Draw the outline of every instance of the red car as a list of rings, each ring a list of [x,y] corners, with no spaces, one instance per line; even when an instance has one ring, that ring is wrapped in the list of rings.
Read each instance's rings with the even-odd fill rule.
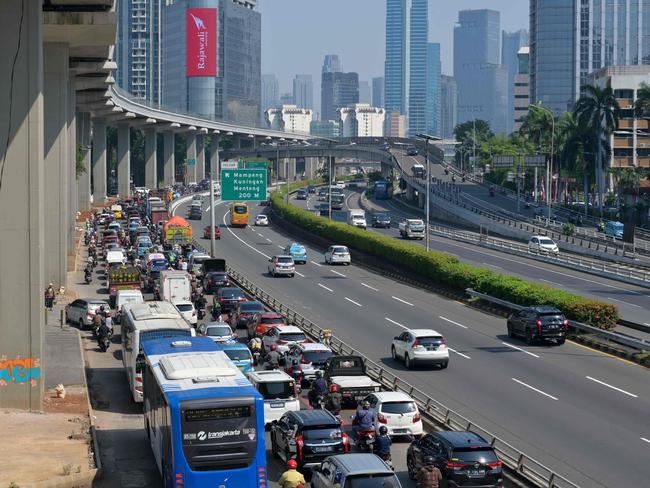
[[[206,239],[211,239],[210,228],[210,226],[208,226],[204,228],[204,233],[203,237]],[[215,225],[214,230],[215,239],[219,240],[221,236],[221,232],[219,227]]]
[[[277,313],[273,312],[263,312],[260,317],[260,323],[256,326],[255,330],[249,330],[249,336],[261,336],[267,333],[270,326],[284,325],[288,325],[286,321],[283,316]]]

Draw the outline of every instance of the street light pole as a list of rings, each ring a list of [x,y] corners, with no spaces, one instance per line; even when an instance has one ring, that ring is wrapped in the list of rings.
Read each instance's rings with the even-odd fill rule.
[[[426,205],[425,215],[426,219],[425,224],[425,246],[427,253],[430,249],[430,238],[429,234],[430,220],[430,184],[431,180],[428,150],[430,140],[437,141],[442,140],[438,137],[425,134],[417,134],[416,137],[425,140],[425,149],[426,179],[426,190],[425,207]]]
[[[329,189],[328,189],[329,211],[329,219],[331,222],[332,216],[332,173],[333,167],[332,162],[331,151],[328,155],[328,183]]]
[[[547,183],[546,187],[547,195],[547,209],[548,213],[547,218],[547,224],[549,224],[551,219],[551,183],[552,179],[551,175],[553,168],[554,140],[555,118],[553,112],[548,109],[538,105],[529,104],[529,107],[536,108],[541,110],[547,113],[551,116],[552,127],[552,131],[550,153],[550,159],[547,165]]]

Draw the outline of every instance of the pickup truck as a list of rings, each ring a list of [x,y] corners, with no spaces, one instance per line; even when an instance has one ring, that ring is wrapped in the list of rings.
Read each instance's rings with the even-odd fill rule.
[[[347,403],[356,403],[364,398],[370,393],[379,392],[381,389],[381,385],[370,378],[366,374],[365,365],[361,356],[331,356],[326,362],[323,368],[324,376],[329,385],[336,384],[343,397],[343,401]]]
[[[424,239],[425,235],[425,227],[423,221],[420,219],[407,219],[399,223],[399,228],[400,236],[405,239]]]

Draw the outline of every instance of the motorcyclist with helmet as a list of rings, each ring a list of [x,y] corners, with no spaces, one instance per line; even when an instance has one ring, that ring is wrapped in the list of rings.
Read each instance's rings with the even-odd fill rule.
[[[416,478],[419,488],[438,488],[443,478],[440,470],[435,465],[435,460],[433,456],[425,456],[423,460],[423,465],[417,473]]]
[[[375,439],[374,450],[375,454],[382,458],[384,461],[389,462],[391,459],[391,448],[392,442],[388,434],[388,430],[386,426],[383,425],[379,427],[379,436]]]
[[[272,344],[269,351],[264,358],[265,367],[268,370],[278,369],[281,357],[279,353],[278,353],[274,344]]]
[[[323,377],[322,371],[318,370],[315,373],[315,379],[312,384],[308,397],[309,398],[310,406],[314,407],[317,402],[319,395],[323,400],[329,392],[327,382]]]
[[[339,416],[342,406],[343,399],[342,395],[338,390],[338,385],[332,384],[329,389],[329,393],[327,395],[325,399],[325,409],[326,409],[336,416]]]
[[[287,462],[287,471],[284,472],[278,481],[279,486],[282,488],[297,488],[302,485],[304,487],[306,482],[304,477],[301,473],[297,471],[298,463],[293,459],[289,459]]]
[[[358,408],[356,414],[353,419],[353,430],[356,435],[361,431],[374,431],[374,426],[376,421],[376,417],[374,412],[370,408],[370,403],[366,400],[361,403],[361,408]]]

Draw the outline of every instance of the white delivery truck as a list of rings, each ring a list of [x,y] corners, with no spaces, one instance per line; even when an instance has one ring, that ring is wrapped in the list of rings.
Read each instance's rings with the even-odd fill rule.
[[[424,239],[425,235],[425,227],[424,222],[420,219],[407,219],[399,223],[399,228],[400,236],[405,239]]]
[[[166,271],[161,271],[159,280],[161,297],[164,300],[172,303],[187,302],[191,302],[191,277],[186,271],[170,270],[164,270]]]
[[[348,209],[347,223],[350,225],[361,228],[366,229],[367,225],[364,211],[360,209]]]

